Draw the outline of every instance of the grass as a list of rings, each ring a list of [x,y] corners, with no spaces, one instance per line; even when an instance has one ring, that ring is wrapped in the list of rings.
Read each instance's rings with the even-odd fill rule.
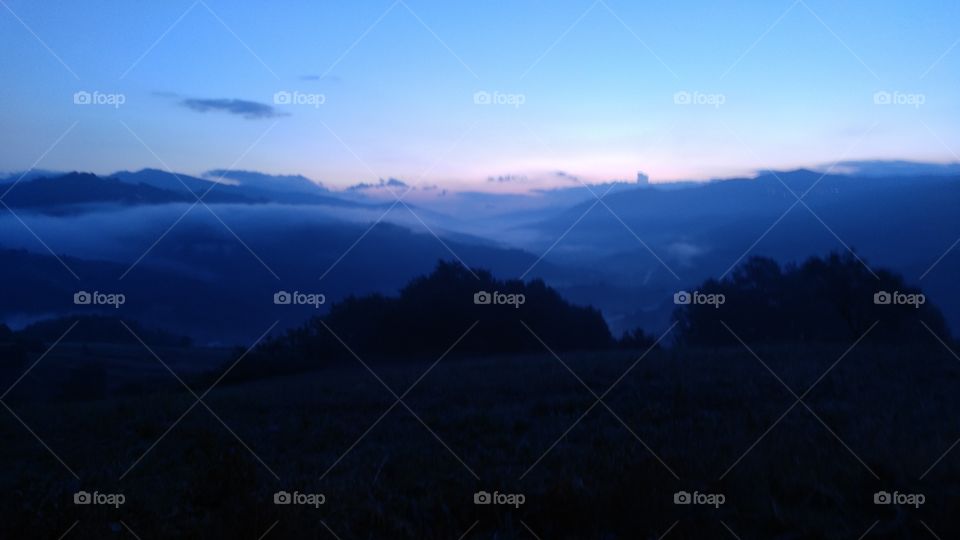
[[[106,394],[127,393],[141,394],[145,391],[154,391],[160,388],[180,386],[164,366],[154,358],[148,350],[137,344],[129,345],[125,344],[61,342],[39,361],[14,387],[10,399],[50,401],[61,397],[63,384],[70,379],[73,372],[86,369],[96,371],[97,375],[87,382],[101,383]],[[207,348],[153,347],[154,352],[182,377],[194,376],[207,370],[216,369],[230,353],[226,348]],[[44,346],[33,352],[30,361],[11,376],[10,384],[46,350]]]
[[[79,520],[67,538],[124,537],[128,527],[141,538],[260,538],[342,538],[658,538],[669,530],[665,538],[861,538],[931,538],[953,538],[960,534],[954,508],[960,491],[960,453],[943,455],[960,436],[955,414],[960,400],[960,363],[943,348],[918,350],[857,347],[832,368],[846,346],[754,347],[762,363],[743,347],[653,352],[632,368],[640,352],[583,353],[560,356],[577,376],[551,355],[460,360],[445,358],[411,390],[401,403],[364,434],[397,400],[360,362],[298,376],[216,388],[204,400],[229,428],[224,427],[203,405],[197,405],[122,480],[118,479],[196,400],[185,390],[75,403],[9,402],[11,407],[81,478],[77,481],[10,413],[0,414],[0,455],[4,462],[0,537],[58,537]],[[419,362],[370,366],[398,396],[430,368],[433,358]],[[124,492],[128,503],[118,509],[72,504],[73,491]],[[327,503],[319,508],[273,505],[274,491],[324,492]],[[880,490],[925,494],[926,502],[921,508],[873,505],[873,493]],[[521,508],[473,505],[477,490],[525,494]],[[721,508],[674,505],[673,494],[678,491],[725,494]],[[800,405],[778,377],[799,396],[819,380]],[[599,396],[619,380],[600,404],[578,377]]]

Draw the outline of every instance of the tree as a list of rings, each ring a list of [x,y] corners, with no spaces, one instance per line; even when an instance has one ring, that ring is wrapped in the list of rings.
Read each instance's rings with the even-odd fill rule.
[[[571,305],[542,281],[499,280],[486,270],[470,270],[458,263],[440,261],[432,273],[412,280],[394,297],[375,295],[348,298],[333,305],[327,315],[311,319],[306,324],[262,345],[235,369],[234,378],[241,378],[301,371],[340,361],[353,361],[353,353],[363,358],[437,358],[456,344],[451,354],[477,355],[543,352],[545,344],[555,351],[610,348],[616,344],[600,312],[594,308]]]
[[[876,321],[877,325],[867,339],[882,342],[916,342],[930,339],[930,329],[945,340],[950,336],[943,315],[917,288],[907,285],[902,277],[885,270],[872,271],[859,259],[851,254],[831,254],[824,258],[813,257],[798,266],[791,264],[782,268],[771,258],[753,257],[738,267],[726,280],[707,280],[697,289],[698,293],[723,295],[725,301],[720,306],[694,303],[678,306],[674,313],[680,343],[694,345],[714,345],[735,343],[735,339],[725,325],[747,342],[851,342],[861,338]],[[891,296],[891,303],[883,303],[885,293]]]

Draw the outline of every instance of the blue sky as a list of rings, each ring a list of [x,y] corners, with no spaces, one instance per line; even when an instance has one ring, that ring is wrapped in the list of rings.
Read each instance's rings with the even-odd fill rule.
[[[851,159],[902,159],[948,162],[960,152],[960,44],[960,5],[952,1],[889,2],[804,0],[651,2],[604,1],[440,2],[417,0],[344,3],[307,1],[261,2],[175,0],[149,3],[3,0],[0,10],[0,59],[5,81],[0,91],[0,171],[39,168],[107,173],[122,169],[167,168],[192,174],[229,167],[277,173],[301,173],[335,187],[395,176],[413,184],[491,186],[488,176],[512,176],[536,183],[563,182],[556,170],[591,181],[633,177],[641,169],[657,180],[729,176],[757,169],[811,166]],[[122,94],[122,105],[75,105],[74,93]],[[302,104],[275,102],[277,92],[296,93]]]

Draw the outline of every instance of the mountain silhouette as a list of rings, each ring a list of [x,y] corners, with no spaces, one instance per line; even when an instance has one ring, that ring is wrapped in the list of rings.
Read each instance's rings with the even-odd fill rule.
[[[141,183],[134,184],[109,177],[105,178],[89,173],[72,172],[61,176],[37,178],[15,184],[3,199],[6,204],[15,208],[54,209],[63,210],[68,206],[107,203],[125,205],[136,205],[159,204],[196,201],[194,197],[186,194]],[[211,193],[208,202],[255,202],[243,196]]]
[[[125,182],[135,184],[145,184],[170,191],[200,194],[210,191],[204,198],[204,202],[240,202],[263,203],[272,202],[290,204],[310,204],[354,208],[367,208],[364,204],[342,198],[335,195],[302,176],[274,176],[248,171],[237,171],[215,170],[207,173],[210,179],[152,169],[144,169],[135,172],[123,171],[115,173],[111,176]],[[223,177],[222,183],[215,181]]]

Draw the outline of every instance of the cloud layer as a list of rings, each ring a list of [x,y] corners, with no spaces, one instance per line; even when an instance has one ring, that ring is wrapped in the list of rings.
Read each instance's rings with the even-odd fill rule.
[[[261,103],[236,99],[195,99],[191,98],[182,100],[180,104],[185,107],[198,112],[220,111],[240,116],[246,119],[254,120],[258,119],[288,116],[287,114],[278,112],[275,108],[269,105]]]

